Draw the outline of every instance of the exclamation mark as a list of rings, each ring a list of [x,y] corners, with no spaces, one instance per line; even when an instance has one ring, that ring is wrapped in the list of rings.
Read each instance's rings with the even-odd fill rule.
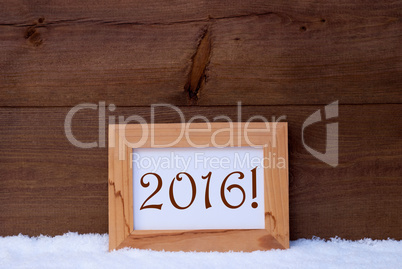
[[[256,183],[257,179],[257,175],[256,173],[257,167],[255,167],[255,168],[251,170],[252,174],[252,197],[254,200],[257,196],[257,187]],[[258,207],[258,203],[256,202],[254,202],[251,204],[252,208],[256,208]]]

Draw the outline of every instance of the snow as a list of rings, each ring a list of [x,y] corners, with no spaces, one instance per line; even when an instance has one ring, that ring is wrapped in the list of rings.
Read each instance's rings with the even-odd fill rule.
[[[108,253],[108,235],[67,233],[61,236],[50,237],[46,236],[30,237],[22,235],[5,237],[0,237],[0,268],[149,268],[290,268],[388,268],[402,268],[402,241],[365,239],[357,241],[349,241],[336,238],[327,241],[316,238],[291,241],[291,248],[287,250],[257,251],[252,253],[232,252],[225,253],[211,252],[207,253],[185,252],[163,252],[134,249],[124,249]]]

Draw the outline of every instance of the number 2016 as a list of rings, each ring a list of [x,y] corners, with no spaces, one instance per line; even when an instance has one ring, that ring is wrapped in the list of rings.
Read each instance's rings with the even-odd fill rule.
[[[195,180],[189,173],[183,172],[179,172],[173,180],[171,181],[169,189],[169,195],[170,201],[175,208],[182,210],[189,208],[193,203],[195,199],[197,191],[196,186]],[[232,184],[226,187],[226,183],[229,178],[233,175],[237,175],[240,180],[244,178],[244,174],[240,171],[234,171],[226,176],[222,182],[220,190],[220,194],[222,201],[227,208],[234,209],[241,207],[244,203],[246,198],[246,194],[244,190],[240,185],[236,184]],[[182,206],[178,205],[174,197],[173,187],[176,180],[181,181],[183,180],[183,176],[187,177],[191,184],[191,188],[192,194],[191,200],[187,206]],[[151,194],[143,203],[140,208],[140,210],[147,209],[157,209],[161,210],[163,203],[159,204],[147,204],[147,202],[161,190],[162,186],[162,178],[156,173],[149,172],[143,175],[140,180],[140,183],[143,188],[147,188],[150,186],[150,182],[144,182],[145,177],[154,176],[157,180],[157,187]],[[229,192],[235,188],[241,191],[242,195],[242,200],[238,205],[233,205],[228,202],[226,198],[225,191],[225,187]],[[209,196],[210,183],[212,175],[212,172],[209,172],[208,174],[202,177],[203,180],[207,180],[205,191],[205,205],[206,209],[212,207]],[[256,174],[257,166],[251,170],[252,180],[252,195],[253,199],[256,198],[257,192],[256,188],[257,172]],[[257,208],[259,206],[255,201],[251,204],[253,208]]]

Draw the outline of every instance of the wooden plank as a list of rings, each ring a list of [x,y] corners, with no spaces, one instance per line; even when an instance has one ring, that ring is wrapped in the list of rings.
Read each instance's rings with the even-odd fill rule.
[[[197,104],[206,106],[221,105],[233,105],[238,101],[252,105],[325,104],[338,99],[342,104],[401,103],[402,74],[401,21],[402,2],[389,0],[368,4],[364,2],[295,1],[285,4],[281,1],[259,1],[252,4],[237,0],[228,4],[217,1],[199,2],[178,1],[167,6],[158,2],[102,1],[95,4],[81,1],[34,3],[6,0],[1,11],[0,44],[2,77],[0,81],[0,106],[73,106],[79,103],[104,101],[121,106],[145,106],[155,103],[166,102],[178,105]]]
[[[276,133],[278,128],[284,128],[282,123],[265,123],[261,125],[261,122],[243,123],[235,123],[223,122],[218,125],[204,122],[193,122],[190,124],[176,125],[172,128],[172,124],[160,124],[144,126],[139,124],[123,125],[116,125],[121,131],[121,136],[126,145],[137,148],[168,147],[176,148],[189,147],[223,147],[227,146],[234,147],[240,147],[254,145],[263,145],[277,140],[272,137],[272,133]],[[248,136],[243,136],[246,131]]]
[[[289,193],[277,191],[283,189],[289,190],[289,169],[268,169],[270,175],[266,174],[266,178],[265,182],[270,186],[264,186],[266,194],[268,191],[273,198],[269,199],[266,198],[265,204],[266,212],[266,226],[270,228],[275,239],[282,244],[285,248],[289,248]],[[271,155],[276,154],[277,157],[284,156],[287,161],[288,159],[288,130],[287,124],[278,129],[276,135],[277,139],[275,141],[276,145],[265,148],[264,158],[272,158]],[[281,139],[284,135],[287,139]]]
[[[402,22],[395,17],[395,22],[389,17],[382,19],[375,17],[361,22],[344,20],[343,16],[330,16],[323,22],[317,17],[293,17],[286,19],[277,14],[263,16],[257,16],[225,20],[213,26],[211,31],[214,38],[211,60],[208,67],[206,87],[200,90],[199,104],[233,105],[238,101],[251,105],[286,104],[325,104],[338,99],[342,104],[383,103],[400,103],[402,99],[401,91],[402,85],[402,49],[399,45],[402,41]],[[306,27],[305,31],[299,27]]]
[[[0,106],[73,106],[83,103],[113,100],[115,104],[128,104],[132,102],[136,104],[168,102],[186,104],[187,100],[179,98],[183,93],[183,85],[186,79],[186,69],[190,68],[190,60],[197,43],[197,34],[202,26],[197,24],[187,25],[179,25],[175,27],[163,26],[156,27],[150,26],[145,27],[132,25],[125,25],[114,27],[100,27],[96,25],[76,25],[45,27],[38,29],[43,43],[35,47],[21,36],[23,29],[17,28],[0,27],[0,35],[3,41],[0,48],[4,55],[0,63],[3,77],[0,81]]]
[[[149,249],[151,245],[153,250],[183,251],[183,249],[190,251],[196,251],[211,252],[211,245],[215,251],[225,252],[234,251],[239,251],[250,252],[263,249],[286,249],[283,244],[271,235],[266,233],[262,228],[261,230],[193,230],[147,231],[148,236],[141,235],[146,231],[135,231],[121,244],[119,248],[134,246],[141,249]]]
[[[142,0],[133,1],[123,0],[98,1],[92,0],[87,1],[71,0],[67,2],[61,2],[53,0],[38,2],[29,2],[21,0],[3,0],[0,12],[0,24],[7,24],[18,25],[35,21],[40,18],[49,22],[68,22],[72,20],[89,20],[126,23],[151,24],[168,24],[181,23],[211,19],[220,19],[228,17],[238,17],[256,14],[274,13],[291,14],[298,14],[307,13],[311,15],[331,15],[342,14],[346,19],[351,16],[356,20],[362,20],[361,14],[384,16],[388,14],[400,15],[400,1],[394,0],[387,0],[368,4],[363,1],[354,1],[342,0],[335,2],[330,2],[321,0],[309,1],[305,0],[297,1],[293,0],[285,3],[279,0],[268,1],[264,0],[258,0],[251,3],[238,0],[227,2],[218,0],[202,1],[175,0],[167,2],[160,0],[152,0],[148,1]]]
[[[115,188],[111,188],[110,186],[114,186],[115,182],[113,181],[115,169],[114,166],[114,160],[113,162],[115,147],[109,147],[108,150],[108,218],[109,234],[117,234],[116,212],[115,211],[116,205],[115,192]],[[114,137],[115,131],[114,126],[109,126],[108,134],[109,133],[108,139],[115,141],[115,135]],[[113,246],[117,246],[117,236],[109,238],[109,245]]]
[[[290,194],[290,239],[315,236],[326,237],[339,236],[352,239],[367,237],[402,239],[400,211],[402,211],[402,199],[400,194],[402,190],[402,128],[402,105],[339,105],[339,117],[331,121],[339,121],[339,165],[335,168],[323,163],[308,153],[301,143],[301,127],[304,120],[322,106],[246,106],[242,108],[242,122],[254,115],[262,115],[266,117],[286,115],[289,128]],[[79,149],[70,144],[64,134],[64,119],[70,108],[0,108],[0,170],[1,174],[0,203],[0,235],[8,235],[21,233],[30,235],[47,234],[54,235],[69,231],[106,233],[108,228],[107,219],[107,148]],[[97,111],[88,109],[78,113],[73,120],[73,133],[80,141],[91,142],[98,138],[98,122]],[[203,115],[210,119],[219,115],[226,115],[237,121],[237,106],[220,107],[184,107],[183,111],[187,121],[194,115]],[[306,144],[317,150],[325,151],[325,121],[306,128],[305,133]],[[149,121],[151,112],[149,107],[133,108],[126,107],[110,112],[107,116],[138,115]],[[159,109],[156,114],[156,123],[179,122],[179,115],[172,109]]]
[[[106,22],[113,23],[163,23],[165,24],[184,21],[207,19],[207,6],[202,2],[178,0],[171,1],[167,3],[163,1],[148,1],[142,0],[134,1],[120,1],[116,0],[108,1],[99,1],[91,0],[84,2],[76,0],[61,3],[57,1],[33,2],[5,0],[2,3],[2,8],[0,12],[1,24],[18,24],[35,21],[39,18],[43,18],[45,22],[53,23],[58,22],[62,22],[67,23],[74,20]]]

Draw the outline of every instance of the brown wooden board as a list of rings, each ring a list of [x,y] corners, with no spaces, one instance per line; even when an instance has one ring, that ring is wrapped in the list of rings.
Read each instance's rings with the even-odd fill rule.
[[[339,105],[339,117],[330,121],[339,121],[339,166],[334,168],[318,160],[307,152],[301,143],[301,126],[306,118],[323,106],[248,106],[242,108],[243,121],[254,115],[262,115],[266,117],[286,115],[289,128],[289,169],[290,239],[315,236],[326,237],[338,236],[353,239],[368,237],[402,239],[401,223],[402,201],[401,194],[402,188],[402,120],[402,104],[385,105]],[[9,235],[21,233],[30,235],[47,234],[54,235],[69,231],[106,233],[108,229],[107,184],[107,148],[79,149],[70,144],[64,134],[64,119],[70,107],[4,108],[0,109],[0,172],[1,176],[0,199],[0,235]],[[98,124],[97,111],[84,110],[76,114],[73,121],[73,132],[79,140],[90,142],[98,138]],[[183,107],[187,121],[193,115],[204,115],[209,119],[222,114],[237,120],[237,106],[215,107]],[[325,122],[309,126],[305,131],[306,143],[314,149],[325,150]],[[126,107],[116,109],[111,115],[140,115],[149,121],[150,107]],[[156,113],[157,122],[179,122],[178,115],[172,110],[162,109]]]
[[[0,12],[0,23],[6,25],[23,25],[41,18],[45,21],[56,22],[68,22],[72,20],[88,20],[92,19],[113,23],[160,24],[171,24],[198,21],[205,21],[209,19],[222,19],[230,17],[240,17],[270,13],[281,13],[294,15],[306,13],[308,16],[321,15],[324,20],[324,16],[339,17],[356,21],[364,18],[359,16],[364,14],[368,17],[373,16],[400,15],[400,1],[390,0],[375,2],[341,0],[336,2],[330,2],[321,0],[309,1],[304,0],[283,2],[279,0],[268,1],[264,0],[258,0],[251,3],[239,0],[234,0],[229,2],[218,0],[202,1],[194,2],[179,0],[170,1],[167,5],[165,1],[158,0],[118,1],[120,0],[100,1],[91,0],[87,1],[72,0],[68,2],[61,2],[53,0],[42,2],[29,2],[21,0],[3,0]]]
[[[224,113],[237,121],[235,103],[239,101],[252,106],[242,108],[244,118],[259,114],[269,117],[285,114],[289,123],[290,199],[290,239],[316,235],[323,237],[338,236],[354,239],[366,237],[401,239],[402,187],[402,112],[402,0],[370,1],[305,1],[190,1],[93,1],[41,1],[3,0],[0,11],[0,235],[23,234],[59,234],[69,231],[107,233],[107,148],[77,149],[68,142],[64,133],[64,118],[71,107],[81,103],[97,103],[101,101],[127,107],[118,109],[109,115],[126,115],[139,114],[149,120],[149,105],[160,102],[184,106],[198,105],[184,108],[186,117],[201,114],[211,118]],[[316,159],[306,151],[301,142],[301,125],[310,114],[335,100],[339,100],[339,121],[339,167],[333,168]],[[95,140],[99,134],[96,111],[86,110],[78,113],[73,122],[73,131],[77,138],[87,142]],[[306,143],[314,149],[325,151],[325,122],[307,127],[305,131]],[[179,118],[172,110],[157,112],[157,122],[178,122]]]
[[[239,0],[227,2],[217,1],[174,1],[168,5],[162,1],[70,1],[63,3],[52,1],[40,3],[7,0],[2,2],[0,13],[0,49],[1,53],[0,106],[73,106],[81,102],[96,102],[103,100],[121,106],[143,106],[159,102],[167,102],[179,105],[195,104],[206,105],[233,105],[238,101],[251,105],[325,104],[338,99],[341,104],[381,103],[401,103],[402,73],[402,43],[401,1],[335,1],[259,1],[251,3]]]

